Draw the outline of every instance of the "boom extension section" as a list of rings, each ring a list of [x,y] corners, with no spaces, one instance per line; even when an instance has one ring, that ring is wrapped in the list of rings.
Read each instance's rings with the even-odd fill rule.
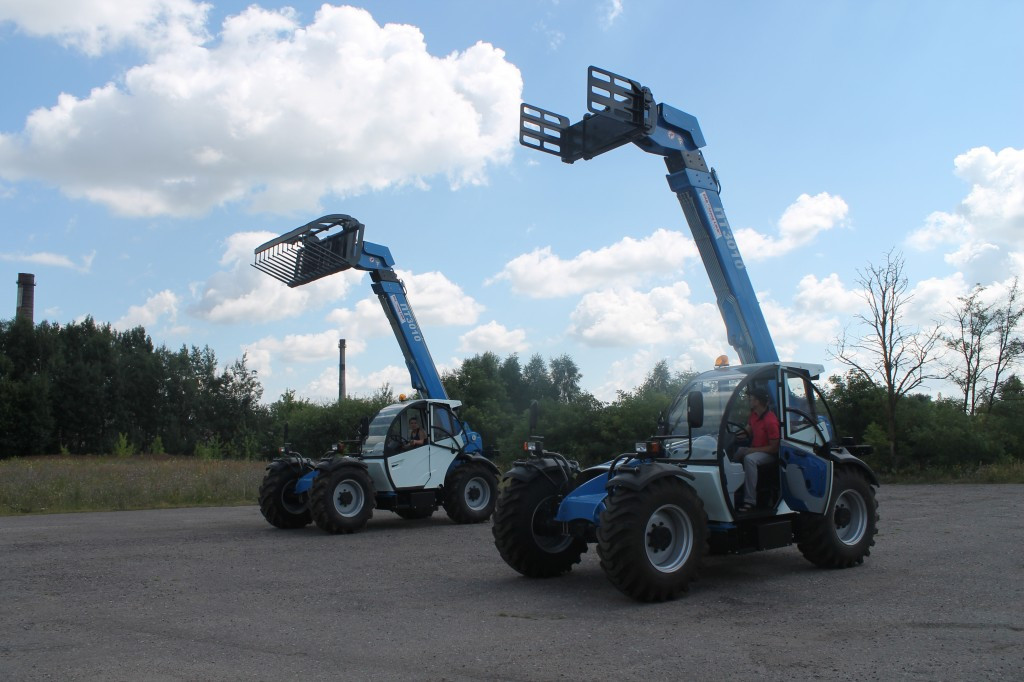
[[[647,152],[663,156],[668,170],[667,183],[679,200],[713,287],[726,328],[729,343],[737,352],[742,363],[778,362],[778,356],[724,211],[720,196],[721,187],[714,169],[709,169],[700,150],[706,143],[696,117],[663,103],[656,103],[650,90],[637,82],[593,66],[588,69],[588,112],[581,121],[570,125],[568,118],[525,103],[521,105],[520,144],[560,157],[565,163],[586,160],[631,142]]]
[[[333,214],[322,217],[263,244],[255,249],[253,266],[292,287],[304,285],[330,275],[350,269],[370,272],[372,290],[378,297],[404,356],[413,388],[425,399],[449,399],[407,297],[406,288],[393,269],[395,262],[388,247],[363,241],[364,225],[349,215]],[[340,231],[327,235],[330,230],[341,227]]]

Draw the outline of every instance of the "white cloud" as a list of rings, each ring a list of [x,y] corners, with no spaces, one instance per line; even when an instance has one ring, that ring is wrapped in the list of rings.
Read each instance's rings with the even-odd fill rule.
[[[467,325],[475,323],[484,307],[467,294],[457,285],[438,271],[416,274],[398,269],[397,273],[405,285],[409,302],[418,322],[429,334],[429,326]],[[363,338],[391,335],[392,329],[376,295],[371,295],[356,304],[353,309],[339,308],[332,310],[326,319],[343,331],[352,330]]]
[[[258,211],[315,211],[324,195],[348,196],[398,185],[424,186],[428,177],[445,176],[452,188],[486,182],[488,165],[510,160],[522,87],[521,74],[500,50],[482,42],[440,58],[429,54],[422,33],[413,25],[378,25],[366,10],[324,4],[307,27],[299,24],[293,10],[269,11],[254,5],[225,20],[218,44],[175,42],[175,49],[161,49],[157,42],[150,62],[127,70],[122,83],[99,86],[83,98],[61,93],[55,106],[30,113],[20,134],[0,134],[0,176],[8,180],[36,179],[57,185],[67,195],[100,203],[117,213],[131,216],[198,215],[224,203],[241,202]],[[206,11],[201,6],[169,0],[145,4],[156,18],[129,19],[116,35],[131,34],[140,25],[171,30],[171,9]],[[44,30],[55,35],[87,35],[77,24],[64,30],[57,21]],[[82,43],[103,45],[106,38],[90,37]],[[20,21],[35,26],[22,6]]]
[[[908,246],[920,250],[945,248],[944,261],[962,272],[967,281],[986,283],[1009,272],[1024,274],[1021,263],[1024,252],[1024,149],[1005,148],[997,153],[986,147],[978,147],[956,157],[954,164],[955,174],[971,185],[970,191],[953,212],[936,211],[927,217],[924,225],[907,238]]]
[[[49,252],[23,253],[0,253],[0,260],[11,262],[20,262],[38,265],[64,268],[86,273],[90,272],[96,253],[95,249],[88,254],[82,256],[77,264],[68,256]]]
[[[794,203],[786,208],[778,223],[779,233],[777,237],[768,236],[747,228],[736,230],[735,235],[741,252],[746,260],[755,261],[780,256],[809,243],[820,233],[843,224],[850,209],[841,197],[822,192],[816,195],[801,194]]]
[[[96,56],[107,50],[129,43],[146,50],[184,44],[200,44],[206,37],[204,25],[211,5],[187,0],[133,0],[129,2],[112,2],[108,0],[4,0],[0,5],[0,22],[11,21],[24,33],[31,36],[56,38],[61,43],[79,50],[90,56]]]
[[[703,352],[711,348],[724,348],[724,326],[716,306],[712,304],[695,304],[689,300],[690,290],[686,282],[678,282],[670,286],[655,288],[647,292],[626,288],[608,290],[586,294],[570,315],[569,333],[586,345],[623,347],[656,345],[667,341]]]
[[[214,274],[200,286],[199,300],[189,311],[196,316],[216,323],[257,323],[295,317],[310,309],[345,296],[351,286],[360,280],[362,273],[352,270],[321,279],[299,288],[289,288],[283,283],[251,267],[254,248],[276,236],[269,232],[238,232],[225,239],[225,252],[220,261],[223,270]]]
[[[401,393],[412,394],[408,368],[389,365],[377,370],[365,374],[354,366],[346,366],[345,390],[347,397],[369,397],[388,384],[396,397]],[[326,369],[300,392],[302,396],[315,400],[333,401],[337,398],[339,389],[338,382],[338,367],[331,367]]]
[[[505,354],[524,351],[528,349],[528,345],[525,340],[526,335],[524,330],[520,329],[510,330],[494,320],[478,327],[461,336],[458,350],[468,352],[482,352],[489,351],[499,354]]]
[[[574,295],[615,284],[630,285],[650,278],[653,272],[650,265],[654,263],[673,263],[676,268],[663,268],[658,271],[667,274],[677,273],[688,258],[694,258],[699,254],[690,235],[659,228],[649,236],[639,240],[627,237],[612,245],[595,251],[586,250],[570,260],[565,260],[552,253],[551,247],[544,247],[519,256],[508,262],[499,274],[487,281],[488,285],[501,280],[509,281],[513,291],[535,298],[550,298]]]
[[[606,29],[611,28],[623,12],[623,0],[607,0],[601,8],[601,24]]]
[[[794,301],[799,309],[809,312],[818,311],[823,314],[829,313],[849,315],[858,312],[864,307],[865,303],[862,293],[858,290],[848,289],[840,280],[836,273],[832,273],[820,280],[813,274],[805,275],[798,283]]]
[[[111,325],[118,329],[130,329],[140,325],[151,329],[158,321],[166,316],[172,324],[176,322],[180,300],[178,295],[169,290],[164,290],[148,298],[144,304],[130,307],[127,313]]]

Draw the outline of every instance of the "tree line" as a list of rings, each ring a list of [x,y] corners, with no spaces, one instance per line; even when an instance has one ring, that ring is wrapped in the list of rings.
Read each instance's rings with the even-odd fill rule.
[[[184,345],[176,350],[154,345],[142,326],[122,332],[90,318],[65,325],[17,320],[0,321],[0,458],[41,454],[162,453],[203,457],[271,458],[285,441],[307,456],[319,456],[333,443],[353,437],[361,416],[371,416],[396,398],[386,385],[371,396],[321,404],[297,397],[291,389],[270,404],[262,403],[263,388],[244,356],[222,368],[211,348]],[[857,318],[860,325],[837,338],[831,354],[849,369],[820,383],[841,434],[875,446],[869,462],[882,471],[915,468],[959,468],[1024,459],[1024,386],[1013,371],[1024,352],[1018,329],[1021,316],[1016,282],[998,301],[990,298],[980,286],[951,306],[946,324],[921,329],[907,323],[908,287],[900,255],[889,253],[884,264],[860,272],[867,312]],[[545,435],[546,446],[589,465],[628,450],[655,431],[657,421],[694,372],[672,372],[664,359],[651,368],[643,382],[605,402],[581,388],[581,371],[568,354],[546,360],[537,353],[524,361],[515,353],[503,358],[487,351],[467,359],[441,377],[450,397],[464,401],[463,416],[504,465],[520,455],[523,441],[533,435]],[[944,398],[918,391],[927,379],[947,378],[958,392]],[[539,434],[529,434],[528,411],[534,399],[540,406]]]

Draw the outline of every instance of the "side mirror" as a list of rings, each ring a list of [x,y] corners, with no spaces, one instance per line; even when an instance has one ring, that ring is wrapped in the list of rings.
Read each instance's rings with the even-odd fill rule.
[[[360,421],[358,429],[358,437],[360,441],[364,441],[367,437],[369,432],[369,419],[367,416],[363,416]]]
[[[661,436],[668,435],[668,425],[664,410],[659,415],[657,420],[656,427],[655,435]]]
[[[700,428],[703,424],[704,415],[703,394],[699,391],[691,391],[687,397],[687,420],[689,428]]]

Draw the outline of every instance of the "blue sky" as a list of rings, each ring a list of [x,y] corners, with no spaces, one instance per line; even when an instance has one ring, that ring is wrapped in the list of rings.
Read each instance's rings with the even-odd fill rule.
[[[904,253],[914,296],[910,322],[938,321],[976,281],[996,296],[1024,267],[1024,2],[988,0],[973,2],[664,2],[653,0],[388,1],[341,4],[258,2],[0,0],[0,235],[0,267],[13,317],[17,272],[36,274],[36,319],[67,323],[89,315],[122,328],[143,324],[158,345],[210,345],[224,365],[246,354],[272,401],[288,388],[313,400],[337,395],[337,341],[346,338],[349,393],[367,395],[386,382],[399,391],[409,386],[402,359],[364,274],[345,273],[293,291],[250,267],[253,246],[326,213],[348,213],[366,224],[366,239],[390,247],[438,366],[449,369],[474,353],[571,355],[582,369],[582,386],[606,401],[635,386],[661,358],[677,370],[705,368],[728,347],[713,295],[660,159],[629,146],[574,166],[517,145],[520,100],[578,119],[584,114],[586,70],[592,64],[649,85],[657,99],[697,116],[707,141],[705,157],[722,179],[724,204],[782,357],[839,368],[827,350],[865,305],[857,295],[856,272],[894,248]]]

